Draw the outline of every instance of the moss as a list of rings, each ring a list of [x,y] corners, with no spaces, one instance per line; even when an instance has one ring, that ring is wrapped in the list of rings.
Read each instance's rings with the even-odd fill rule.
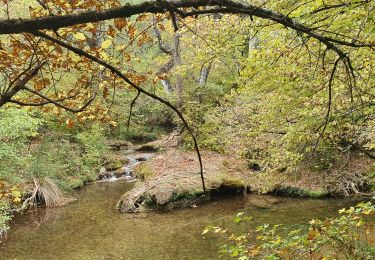
[[[137,151],[146,152],[156,152],[160,150],[160,147],[156,145],[148,144],[144,144],[146,145],[143,145],[136,149]]]
[[[136,173],[136,177],[140,179],[140,180],[144,180],[148,178],[149,178],[154,175],[154,172],[150,169],[148,165],[144,163],[145,164],[140,164],[140,165],[136,167],[135,171]]]
[[[106,170],[111,171],[119,169],[125,165],[129,161],[125,158],[122,158],[111,157],[107,158],[107,163],[106,161],[105,166]]]
[[[153,209],[157,208],[157,204],[155,200],[150,194],[147,193],[140,198],[143,202],[146,208],[149,209]]]
[[[243,188],[245,185],[245,181],[238,178],[224,176],[226,177],[222,178],[222,182],[221,186],[232,188]]]
[[[306,190],[306,193],[307,197],[314,198],[324,198],[329,196],[329,195],[328,191],[320,190]]]
[[[171,202],[186,201],[190,202],[195,199],[199,197],[204,194],[202,191],[192,190],[194,191],[190,191],[180,192],[174,193],[171,199]]]
[[[70,188],[74,189],[83,187],[84,183],[85,182],[81,179],[77,178],[73,178],[69,180],[68,184]]]
[[[329,196],[329,192],[322,190],[312,190],[289,186],[278,186],[273,189],[272,193],[275,195],[280,196],[296,197],[313,198],[323,198]]]

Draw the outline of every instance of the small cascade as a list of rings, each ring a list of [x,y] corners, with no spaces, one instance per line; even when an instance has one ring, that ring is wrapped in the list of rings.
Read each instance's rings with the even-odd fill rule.
[[[112,182],[121,180],[127,182],[132,182],[136,181],[136,177],[134,175],[134,168],[141,163],[150,159],[153,155],[153,153],[138,152],[133,149],[126,149],[123,153],[126,159],[127,163],[120,168],[116,170],[108,171],[103,167],[100,172],[97,178],[97,182]]]

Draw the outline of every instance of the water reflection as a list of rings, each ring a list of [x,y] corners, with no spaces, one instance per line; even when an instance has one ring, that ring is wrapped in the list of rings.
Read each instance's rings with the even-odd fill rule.
[[[310,200],[279,198],[264,196],[251,195],[244,197],[223,198],[212,201],[193,209],[184,209],[161,213],[153,212],[134,214],[119,214],[114,208],[118,198],[134,184],[115,182],[113,183],[100,183],[87,186],[76,193],[77,201],[67,206],[55,209],[35,210],[28,214],[16,217],[7,241],[0,246],[0,259],[152,259],[217,259],[217,241],[213,238],[202,239],[201,234],[204,227],[209,224],[220,225],[227,225],[239,229],[232,222],[233,216],[241,210],[254,217],[254,225],[265,223],[280,223],[291,225],[303,223],[313,218],[322,218],[336,215],[338,209],[356,203],[346,200]]]

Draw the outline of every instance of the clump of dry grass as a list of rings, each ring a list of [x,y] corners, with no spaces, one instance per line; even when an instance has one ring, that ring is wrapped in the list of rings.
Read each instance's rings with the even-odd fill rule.
[[[34,201],[34,204],[41,205],[48,207],[54,207],[61,206],[63,198],[63,194],[59,187],[51,180],[49,179],[44,179],[42,183],[38,186],[36,194]]]
[[[63,206],[75,200],[74,198],[69,198],[63,197],[63,193],[59,187],[50,179],[44,179],[41,181],[34,179],[34,188],[32,194],[26,199],[24,201],[21,207],[17,209],[11,210],[15,212],[20,212],[26,209],[30,206],[34,205],[35,206],[55,207]]]

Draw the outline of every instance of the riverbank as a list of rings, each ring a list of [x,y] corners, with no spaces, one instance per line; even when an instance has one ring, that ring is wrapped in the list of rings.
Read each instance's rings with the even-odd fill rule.
[[[345,162],[341,168],[331,168],[330,172],[324,171],[314,171],[302,168],[294,172],[283,172],[265,173],[251,169],[246,161],[233,155],[223,154],[210,151],[202,151],[202,156],[204,167],[205,182],[208,192],[204,195],[200,177],[198,160],[194,151],[181,149],[174,138],[169,136],[161,140],[149,143],[144,146],[159,152],[151,159],[135,167],[135,175],[138,179],[137,185],[122,196],[117,204],[117,208],[122,212],[137,212],[150,209],[168,209],[182,207],[195,207],[200,201],[205,200],[211,195],[215,196],[219,194],[230,195],[241,195],[251,192],[259,194],[272,194],[280,196],[320,198],[336,196],[372,195],[371,185],[375,185],[374,174],[371,174],[373,162],[363,155],[358,154]]]

